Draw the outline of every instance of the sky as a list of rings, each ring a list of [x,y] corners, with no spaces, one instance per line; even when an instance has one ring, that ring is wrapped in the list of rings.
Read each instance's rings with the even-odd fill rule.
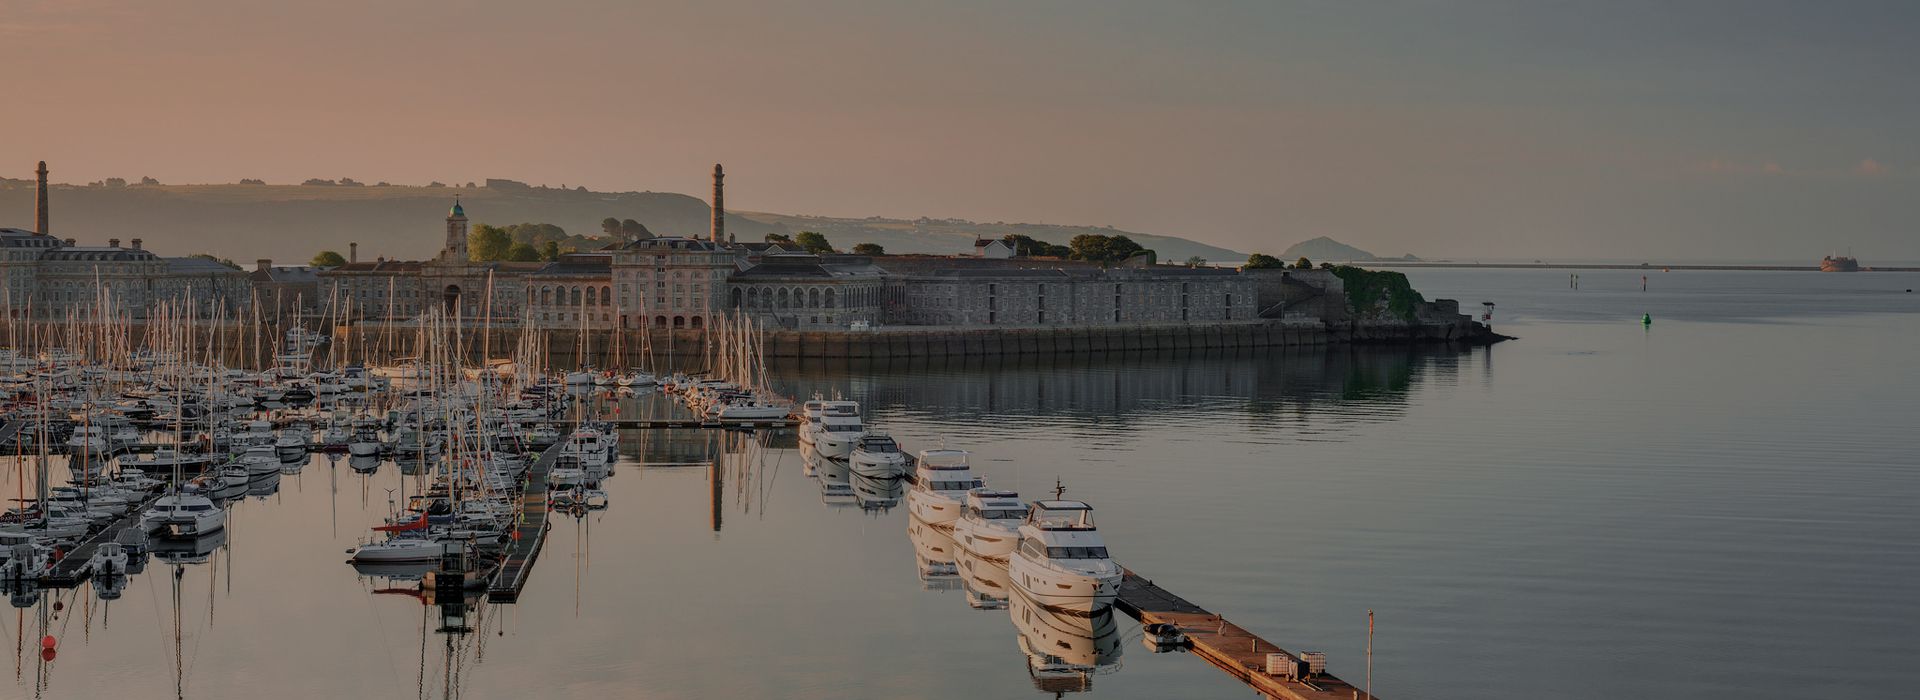
[[[507,178],[542,184],[706,194],[712,163],[727,164],[730,209],[839,216],[954,217],[983,221],[1108,225],[1270,253],[1323,234],[1377,253],[1470,258],[1803,260],[1850,250],[1868,261],[1920,260],[1920,89],[1920,4],[1891,2],[1494,2],[1358,2],[1061,0],[670,2],[333,0],[329,2],[0,0],[0,43],[7,48],[0,146],[22,178],[43,158],[62,182],[150,176],[167,183],[337,178],[417,184]]]

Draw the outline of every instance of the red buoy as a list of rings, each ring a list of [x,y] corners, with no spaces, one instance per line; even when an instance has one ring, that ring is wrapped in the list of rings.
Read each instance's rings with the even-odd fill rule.
[[[51,648],[47,648],[42,650],[40,655],[42,660],[48,662],[54,661],[57,655],[56,649]]]
[[[52,649],[56,647],[57,641],[53,635],[46,635],[41,640],[41,646],[45,649]]]

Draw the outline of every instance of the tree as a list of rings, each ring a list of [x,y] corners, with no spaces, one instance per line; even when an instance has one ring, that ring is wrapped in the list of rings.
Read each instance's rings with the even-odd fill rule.
[[[793,243],[792,238],[785,234],[775,233],[769,233],[765,235],[764,240],[769,243]]]
[[[561,253],[560,248],[557,241],[547,241],[542,247],[541,257],[545,260],[550,261],[557,260]]]
[[[1204,266],[1207,262],[1205,258],[1196,255],[1188,258],[1185,262],[1186,266],[1193,268]]]
[[[802,231],[796,235],[792,241],[801,246],[806,252],[816,254],[823,254],[835,252],[833,248],[824,235],[809,231]]]
[[[1071,257],[1071,250],[1068,246],[1062,245],[1047,244],[1044,254],[1045,256],[1066,259]]]
[[[1303,256],[1299,258],[1294,266],[1295,269],[1308,270],[1313,269],[1313,263],[1306,257]]]
[[[621,221],[613,217],[607,217],[601,221],[601,228],[604,235],[610,237],[616,237],[620,235],[621,231]]]
[[[541,260],[541,253],[537,248],[527,243],[514,243],[509,249],[505,259],[516,262],[535,262]]]
[[[650,239],[655,237],[644,225],[631,218],[620,221],[620,233],[630,239],[637,240]]]
[[[871,243],[861,243],[852,247],[851,252],[856,255],[876,256],[885,255],[884,249],[882,245]]]
[[[1099,234],[1081,234],[1072,238],[1068,246],[1073,258],[1108,264],[1125,260],[1145,250],[1125,235],[1108,236]]]
[[[481,223],[474,225],[468,236],[469,259],[473,261],[498,261],[506,259],[513,242],[512,234],[506,229]]]
[[[1277,258],[1270,255],[1259,253],[1254,253],[1249,256],[1246,263],[1242,267],[1242,269],[1277,269],[1284,268],[1284,264]]]
[[[327,250],[318,253],[311,259],[310,264],[315,267],[339,267],[347,263],[346,259],[339,253],[335,251]]]

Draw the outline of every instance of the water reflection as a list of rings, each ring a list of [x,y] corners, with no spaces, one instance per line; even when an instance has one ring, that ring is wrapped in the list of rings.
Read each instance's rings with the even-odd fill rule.
[[[1016,589],[1009,598],[1008,609],[1018,636],[1019,649],[1027,656],[1027,666],[1035,688],[1049,693],[1083,692],[1091,690],[1094,676],[1118,671],[1124,644],[1117,615],[1109,608],[1085,618],[1053,612]]]
[[[944,531],[909,514],[908,519],[908,535],[914,547],[917,573],[923,589],[943,591],[958,590],[962,587],[958,569],[957,556],[958,547],[952,538],[949,530]]]
[[[1448,379],[1462,372],[1463,354],[1434,349],[1343,347],[1308,347],[1236,352],[1170,354],[1132,353],[1094,359],[1044,356],[887,359],[790,362],[776,369],[776,377],[797,396],[842,395],[861,402],[863,412],[883,423],[888,419],[929,420],[951,425],[955,438],[993,439],[995,430],[1007,427],[1057,427],[1069,437],[1097,438],[1119,431],[1149,430],[1194,419],[1219,420],[1221,409],[1231,409],[1252,423],[1271,424],[1275,419],[1303,425],[1311,415],[1369,421],[1394,420],[1404,414],[1409,390],[1426,377]],[[1335,422],[1315,421],[1313,439],[1335,438],[1347,429]]]

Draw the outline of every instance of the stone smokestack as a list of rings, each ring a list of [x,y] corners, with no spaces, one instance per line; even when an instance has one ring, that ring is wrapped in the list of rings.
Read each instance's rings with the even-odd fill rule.
[[[40,161],[37,170],[36,230],[36,231],[44,236],[49,234],[48,177],[49,172],[45,161]]]
[[[357,242],[350,242],[349,247],[348,263],[357,263]]]
[[[267,272],[270,270],[272,263],[272,259],[256,259],[256,270],[260,272]]]
[[[143,240],[139,238],[135,238],[131,240],[131,249],[138,250],[143,250]]]
[[[110,238],[108,241],[108,247],[113,248],[120,248],[120,239],[114,238]]]
[[[725,239],[725,227],[724,223],[725,213],[723,186],[724,172],[721,164],[715,164],[713,174],[712,221],[710,232],[710,240],[715,243],[723,243]]]

